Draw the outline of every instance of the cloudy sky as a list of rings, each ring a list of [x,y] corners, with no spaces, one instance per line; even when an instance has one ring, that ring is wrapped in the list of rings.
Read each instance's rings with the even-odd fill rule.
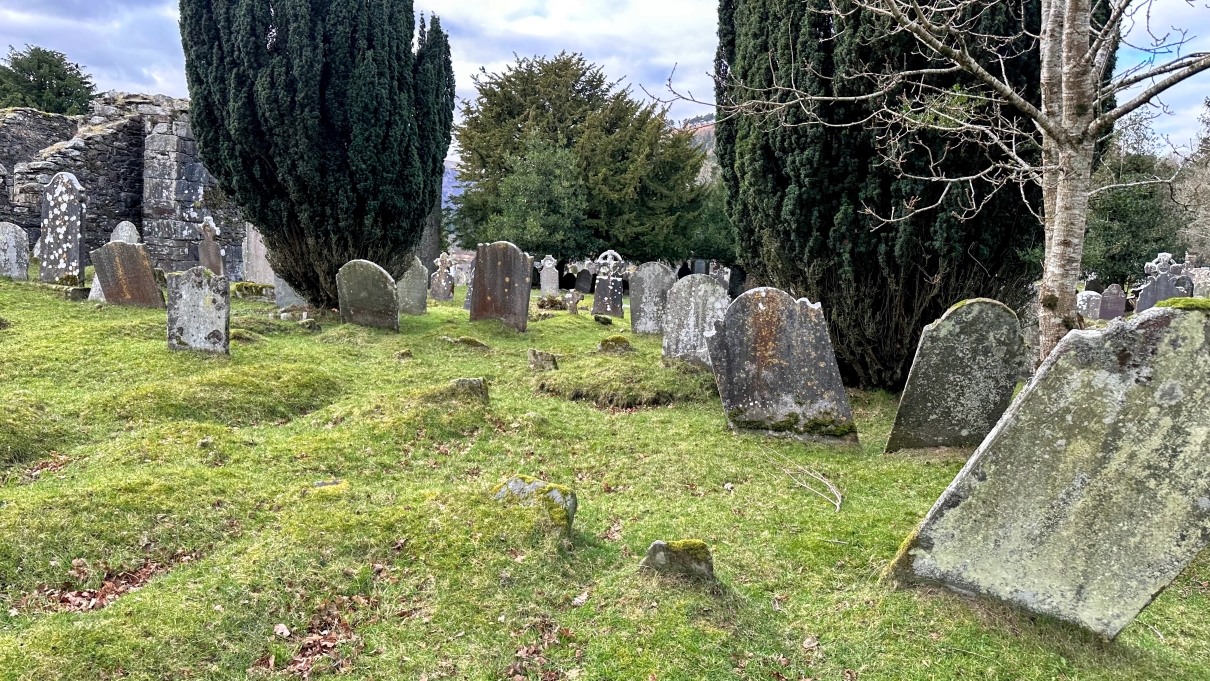
[[[706,99],[713,93],[708,74],[716,45],[716,0],[416,0],[416,12],[437,11],[452,39],[460,97],[472,96],[471,76],[481,67],[497,71],[512,60],[512,55],[554,54],[562,50],[577,51],[605,67],[611,77],[659,93],[676,66],[677,87]],[[186,96],[176,3],[172,0],[0,0],[0,46],[33,44],[61,51],[93,73],[99,88]],[[1157,0],[1150,15],[1153,33],[1165,33],[1174,26],[1187,27],[1195,38],[1187,49],[1210,50],[1210,0]],[[1169,94],[1164,101],[1175,114],[1158,118],[1155,126],[1178,142],[1190,139],[1198,128],[1197,118],[1210,91],[1209,73]],[[680,103],[672,112],[677,119],[700,114],[707,109]],[[1147,38],[1143,30],[1135,30],[1134,39],[1141,42]]]

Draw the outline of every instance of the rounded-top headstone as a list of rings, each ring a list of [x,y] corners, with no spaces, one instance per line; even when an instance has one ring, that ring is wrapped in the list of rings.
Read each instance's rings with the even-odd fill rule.
[[[0,276],[23,281],[28,279],[28,271],[30,262],[28,237],[25,231],[13,223],[5,222],[0,222]]]
[[[353,260],[342,267],[337,274],[337,283],[340,313],[342,322],[371,327],[399,330],[399,307],[396,282],[387,271],[375,263],[364,260]]]
[[[669,290],[663,328],[663,354],[664,358],[679,359],[704,368],[710,368],[710,356],[706,340],[706,333],[714,331],[714,323],[723,319],[730,304],[730,299],[726,288],[706,274],[692,274],[680,280]]]
[[[111,234],[109,243],[120,242],[131,244],[140,244],[141,237],[137,228],[132,222],[124,221],[118,224]]]
[[[87,220],[87,199],[83,188],[72,173],[61,172],[54,176],[43,192],[39,279],[45,283],[79,286],[83,284],[84,269],[81,248]]]
[[[502,320],[505,324],[523,333],[527,328],[533,267],[533,259],[512,243],[503,241],[490,244],[478,244],[476,261],[471,290],[470,321],[493,318]]]
[[[631,319],[633,333],[658,334],[662,332],[664,315],[666,311],[668,294],[677,281],[676,273],[667,265],[657,262],[649,262],[641,265],[630,277]]]
[[[428,286],[429,278],[428,271],[418,257],[413,257],[411,266],[398,283],[398,293],[399,309],[402,314],[417,316],[427,314]]]

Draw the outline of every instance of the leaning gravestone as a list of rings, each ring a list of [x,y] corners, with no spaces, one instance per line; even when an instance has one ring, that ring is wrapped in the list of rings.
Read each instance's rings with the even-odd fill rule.
[[[228,279],[200,266],[181,273],[169,274],[167,278],[168,298],[168,348],[173,351],[191,350],[222,354],[229,354],[230,285]]]
[[[1117,284],[1113,284],[1106,289],[1102,294],[1101,299],[1101,307],[1098,315],[1098,319],[1103,320],[1112,320],[1120,318],[1125,315],[1127,298],[1121,286]]]
[[[715,330],[715,322],[723,319],[731,302],[725,288],[706,274],[692,274],[678,281],[669,291],[663,326],[663,357],[683,360],[704,368],[711,368],[710,357],[705,335]]]
[[[615,273],[615,266],[611,264],[603,264],[597,277],[592,310],[592,315],[601,315],[624,319],[623,299],[624,301],[623,281],[622,277]]]
[[[115,305],[162,309],[165,303],[156,278],[154,269],[144,247],[140,245],[117,241],[91,252],[91,260],[95,271],[94,288],[101,288],[104,302]]]
[[[630,287],[632,332],[637,333],[658,334],[662,332],[662,326],[667,304],[668,293],[677,281],[676,273],[669,266],[656,262],[649,262],[640,266],[630,278]]]
[[[524,332],[527,327],[533,265],[533,258],[525,254],[514,244],[507,242],[496,242],[491,244],[478,244],[470,313],[470,320],[499,319],[519,332]]]
[[[201,230],[203,238],[198,245],[199,265],[216,274],[225,275],[225,269],[222,250],[215,240],[217,236],[218,230],[212,218],[205,217]]]
[[[559,296],[559,273],[557,267],[557,260],[552,256],[548,255],[541,261],[540,276],[541,296],[544,298]]]
[[[276,306],[280,310],[290,307],[309,307],[308,302],[303,298],[284,280],[274,273],[274,293]]]
[[[1172,254],[1160,253],[1156,259],[1145,266],[1145,271],[1148,276],[1148,282],[1139,290],[1136,314],[1150,309],[1160,302],[1177,297],[1190,297],[1194,294],[1192,280],[1183,275],[1183,266],[1174,262]]]
[[[84,271],[81,248],[82,238],[86,227],[87,209],[85,192],[72,173],[57,173],[43,192],[42,209],[40,263],[39,277],[41,282],[74,286],[82,286]]]
[[[131,244],[140,244],[141,237],[136,226],[132,222],[124,221],[118,224],[111,234],[109,243],[120,242]]]
[[[437,301],[452,301],[456,281],[450,272],[453,263],[447,253],[442,253],[435,263],[438,269],[431,275],[430,292],[433,299]]]
[[[1112,639],[1196,558],[1210,539],[1210,385],[1210,312],[1157,308],[1098,331],[1073,331],[1065,337],[937,503],[891,565],[891,575],[905,581],[941,584],[961,592],[994,597],[1030,611],[1077,624]]]
[[[352,260],[338,271],[337,282],[340,316],[342,322],[363,326],[399,330],[399,306],[396,283],[388,272],[376,264],[365,260]]]
[[[741,431],[756,431],[813,440],[857,442],[857,433],[850,405],[843,385],[821,306],[805,299],[797,300],[785,292],[771,288],[757,288],[743,294],[726,309],[725,317],[714,324],[714,332],[707,335],[709,354],[725,413],[732,428]]]
[[[15,224],[7,222],[0,222],[0,276],[8,277],[15,280],[23,281],[28,279],[29,259],[29,245],[27,233]]]
[[[1100,312],[1102,301],[1102,294],[1094,291],[1084,291],[1079,294],[1077,298],[1077,311],[1085,320],[1094,321],[1100,319]]]
[[[890,454],[902,450],[946,447],[975,448],[981,443],[1007,409],[1027,360],[1027,349],[1016,313],[995,300],[975,299],[960,303],[951,308],[937,321],[925,328],[903,393],[893,429],[885,451]]]
[[[427,310],[428,289],[429,277],[428,271],[418,257],[413,257],[411,266],[397,284],[398,291],[399,311],[403,314],[417,316],[426,314]]]

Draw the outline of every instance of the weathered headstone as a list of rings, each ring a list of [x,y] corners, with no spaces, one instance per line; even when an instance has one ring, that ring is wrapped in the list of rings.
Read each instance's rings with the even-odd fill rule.
[[[576,282],[575,289],[584,294],[589,294],[593,293],[594,275],[590,269],[581,269],[576,275]]]
[[[959,591],[997,598],[1030,611],[1074,623],[1111,638],[1123,630],[1207,545],[1210,529],[1210,312],[1157,308],[1102,329],[1068,333],[936,504],[893,562],[891,575],[904,581],[942,584]]]
[[[246,224],[243,245],[243,281],[274,285],[276,275],[268,260],[268,250],[259,231],[252,224]]]
[[[542,297],[557,297],[559,294],[559,272],[557,268],[557,261],[553,256],[547,255],[541,262],[540,280]]]
[[[90,253],[95,273],[94,288],[102,289],[105,302],[115,305],[162,309],[165,305],[151,262],[144,246],[116,240]]]
[[[1079,294],[1077,298],[1077,311],[1086,321],[1094,321],[1100,319],[1100,312],[1102,301],[1102,294],[1094,291],[1084,291]]]
[[[525,254],[514,244],[507,242],[497,242],[490,244],[478,244],[470,316],[471,321],[486,319],[499,319],[517,331],[524,332],[527,327],[533,265],[533,258]]]
[[[399,311],[403,314],[417,316],[426,314],[429,289],[429,274],[423,263],[417,257],[413,257],[411,266],[398,283],[398,291]]]
[[[569,314],[574,315],[578,315],[579,313],[578,305],[583,301],[584,295],[577,289],[573,289],[567,294],[566,299]]]
[[[396,283],[388,272],[376,264],[365,260],[352,260],[337,272],[337,285],[341,322],[363,326],[399,330],[399,308]]]
[[[497,501],[535,507],[544,515],[544,519],[548,520],[561,530],[571,534],[578,503],[577,496],[570,488],[527,476],[516,476],[492,489],[492,494]]]
[[[1184,269],[1185,275],[1191,279],[1194,285],[1193,297],[1204,298],[1210,297],[1210,268],[1202,267],[1197,267],[1191,268],[1187,266]],[[1187,263],[1189,258],[1187,256]]]
[[[669,291],[663,326],[663,357],[683,360],[704,368],[710,368],[710,356],[705,337],[708,332],[714,331],[715,323],[723,319],[730,304],[726,289],[706,274],[694,274],[678,281]]]
[[[452,301],[455,284],[454,278],[450,272],[453,262],[447,253],[443,253],[436,261],[437,271],[431,275],[430,294],[435,301]]]
[[[693,274],[709,274],[709,269],[708,262],[703,259],[694,259],[692,265]]]
[[[290,307],[309,307],[307,301],[300,296],[287,282],[275,274],[274,277],[274,293],[276,306],[280,310]]]
[[[81,248],[82,238],[86,228],[87,204],[85,192],[72,173],[57,173],[43,192],[42,209],[40,263],[39,280],[45,283],[79,286],[83,284],[84,271]]]
[[[1168,253],[1160,253],[1156,259],[1144,267],[1149,280],[1139,291],[1135,313],[1141,313],[1153,307],[1158,303],[1176,297],[1191,297],[1193,293],[1193,281],[1183,275],[1183,266],[1175,262],[1172,255]]]
[[[225,275],[225,266],[221,247],[215,240],[219,231],[212,217],[205,217],[201,228],[202,240],[198,245],[199,265],[216,274]]]
[[[841,378],[821,306],[773,288],[757,288],[743,294],[726,309],[724,317],[714,323],[713,333],[707,334],[709,353],[725,413],[732,428],[743,431],[757,431],[813,440],[857,442],[857,433],[850,405]]]
[[[1120,318],[1125,315],[1127,297],[1121,286],[1117,284],[1113,284],[1106,289],[1102,294],[1101,299],[1101,307],[1098,315],[1098,319],[1103,320],[1111,320]]]
[[[122,242],[130,244],[139,244],[141,241],[141,237],[137,228],[132,222],[124,221],[118,224],[110,235],[109,243]]]
[[[604,315],[624,319],[623,299],[624,301],[623,281],[622,277],[615,273],[614,265],[603,264],[597,277],[592,310],[593,315]]]
[[[106,300],[102,286],[101,279],[94,274],[94,276],[89,289],[88,301],[102,303],[106,302]]]
[[[230,284],[228,279],[200,266],[181,273],[169,274],[167,279],[168,297],[167,311],[168,348],[173,351],[192,350],[229,355]]]
[[[994,300],[974,299],[957,304],[923,331],[886,450],[888,454],[902,450],[947,447],[976,448],[994,427],[1006,410],[1025,367],[1028,354],[1017,315],[1006,306]]]
[[[474,280],[474,269],[472,268],[469,275],[466,294],[464,298],[463,309],[467,311],[470,311],[473,302]]]
[[[529,370],[536,372],[545,372],[558,370],[557,356],[552,353],[537,350],[530,347],[527,354],[529,366]]]
[[[607,250],[599,255],[594,262],[599,266],[608,266],[616,271],[620,271],[621,266],[625,260],[615,251],[611,250]]]
[[[29,244],[28,237],[25,231],[16,225],[8,222],[0,222],[0,276],[22,281],[27,280],[30,261],[29,256]],[[1,186],[0,191],[5,191]]]
[[[649,262],[640,266],[630,278],[630,304],[632,331],[636,333],[658,334],[662,332],[662,326],[667,304],[668,293],[677,281],[676,273],[669,266],[656,262]]]

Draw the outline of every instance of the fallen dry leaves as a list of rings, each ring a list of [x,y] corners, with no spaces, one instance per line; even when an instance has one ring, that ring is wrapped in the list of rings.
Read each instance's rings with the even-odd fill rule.
[[[559,645],[563,639],[575,638],[567,628],[559,628],[556,623],[547,618],[541,618],[525,628],[538,633],[538,639],[535,643],[519,648],[515,654],[515,661],[505,669],[503,676],[510,681],[524,681],[535,676],[543,681],[557,681],[569,677],[558,670],[547,668],[548,661],[543,655],[549,648]],[[519,635],[516,631],[513,636]]]
[[[77,590],[45,587],[25,596],[16,602],[13,611],[89,612],[105,608],[123,596],[139,590],[153,578],[168,571],[172,565],[193,561],[197,557],[191,554],[185,554],[176,557],[167,565],[149,560],[139,569],[105,577],[99,589],[81,589]],[[72,568],[67,574],[77,580],[86,580],[92,572],[85,560],[78,558],[72,561]]]

